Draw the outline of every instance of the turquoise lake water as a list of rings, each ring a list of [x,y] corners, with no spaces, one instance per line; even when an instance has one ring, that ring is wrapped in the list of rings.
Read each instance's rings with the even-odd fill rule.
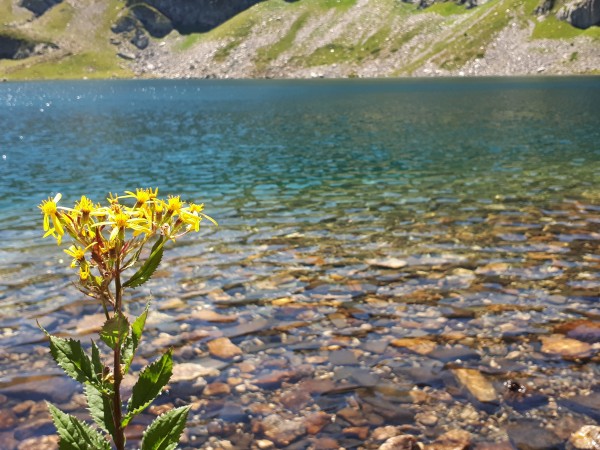
[[[520,350],[517,361],[528,368],[533,359],[542,384],[559,398],[562,385],[555,377],[556,371],[576,389],[593,389],[598,375],[597,364],[577,364],[540,350],[541,336],[555,333],[555,323],[598,319],[600,281],[600,77],[573,78],[303,81],[105,81],[0,83],[0,330],[4,352],[26,354],[42,344],[34,319],[43,317],[50,332],[66,329],[83,336],[72,315],[97,313],[71,286],[67,258],[50,240],[42,241],[41,216],[36,206],[44,199],[61,191],[64,205],[70,205],[83,194],[102,202],[109,191],[119,193],[139,187],[158,187],[161,195],[180,194],[187,200],[205,202],[207,212],[219,222],[218,229],[207,225],[199,236],[181,242],[166,258],[162,274],[147,285],[158,306],[175,296],[190,308],[227,310],[241,319],[238,327],[261,318],[280,325],[298,319],[307,323],[289,330],[284,338],[261,334],[265,327],[230,336],[252,354],[250,338],[259,336],[266,348],[277,347],[285,352],[322,350],[323,331],[340,328],[340,335],[352,335],[338,322],[321,321],[340,310],[330,302],[352,305],[360,311],[345,317],[348,329],[370,325],[385,331],[361,336],[364,342],[428,336],[440,346],[450,331],[502,343],[501,358]],[[18,390],[21,359],[1,364],[0,385]],[[153,333],[175,334],[180,326],[175,313],[166,307]],[[405,363],[444,371],[447,360],[415,354]],[[487,345],[471,345],[479,368],[490,361]],[[592,346],[583,360],[598,361],[598,334],[584,339]],[[27,376],[57,377],[50,364],[27,371]],[[277,309],[269,302],[283,298],[305,305],[296,309]],[[479,429],[472,432],[481,440],[498,438]],[[498,384],[508,376],[508,369],[493,373]],[[405,361],[391,364],[399,378]],[[221,327],[192,320],[191,326]],[[27,397],[25,388],[13,401]],[[484,308],[501,305],[489,313]],[[475,311],[472,317],[458,312]]]

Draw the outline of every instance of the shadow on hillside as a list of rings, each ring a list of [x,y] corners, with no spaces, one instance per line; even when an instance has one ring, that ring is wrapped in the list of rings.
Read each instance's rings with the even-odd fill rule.
[[[243,11],[264,0],[228,0],[226,1],[218,0],[128,0],[128,6],[133,7],[141,5],[147,5],[158,12],[171,23],[173,29],[177,30],[180,34],[186,34],[210,31]],[[153,27],[147,23],[144,23],[146,30]]]

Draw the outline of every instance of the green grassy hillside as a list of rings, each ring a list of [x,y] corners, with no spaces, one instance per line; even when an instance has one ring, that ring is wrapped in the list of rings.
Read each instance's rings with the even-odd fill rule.
[[[209,32],[181,35],[176,31],[161,39],[150,38],[150,48],[141,51],[132,46],[122,35],[114,35],[111,26],[126,7],[124,0],[65,0],[38,18],[9,0],[0,0],[0,36],[18,36],[37,42],[47,42],[59,47],[19,60],[0,59],[0,79],[101,78],[143,76],[169,76],[169,72],[153,73],[151,51],[156,48],[166,66],[194,67],[201,77],[211,68],[219,76],[251,76],[256,77],[305,76],[313,71],[331,70],[343,76],[407,76],[418,74],[427,66],[451,74],[476,60],[484,60],[506,30],[514,30],[525,36],[521,46],[548,39],[569,44],[573,49],[559,67],[567,73],[592,73],[600,67],[578,67],[578,55],[585,53],[577,47],[584,41],[593,46],[600,44],[600,27],[580,30],[557,20],[552,12],[542,20],[533,15],[538,0],[491,0],[471,10],[451,2],[438,3],[424,10],[398,0],[299,0],[294,2],[267,0],[241,13]],[[136,56],[134,62],[122,57],[124,52]],[[140,70],[142,59],[147,64],[148,70]]]

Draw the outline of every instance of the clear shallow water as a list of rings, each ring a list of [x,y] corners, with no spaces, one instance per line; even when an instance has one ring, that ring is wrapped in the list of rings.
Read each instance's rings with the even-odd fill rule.
[[[78,317],[99,312],[71,287],[67,258],[51,241],[42,241],[38,202],[59,191],[68,204],[84,193],[99,201],[111,192],[149,186],[207,204],[207,212],[220,222],[218,230],[207,226],[199,237],[181,242],[166,259],[162,273],[131,304],[134,313],[147,295],[153,294],[158,310],[152,332],[158,343],[148,343],[148,357],[165,342],[178,346],[177,360],[217,365],[220,371],[213,381],[224,381],[243,371],[239,361],[225,365],[207,355],[206,338],[188,340],[179,333],[201,328],[226,335],[247,352],[243,359],[258,366],[243,381],[259,388],[249,400],[238,390],[198,407],[191,434],[197,447],[203,445],[205,418],[223,421],[223,402],[238,405],[245,420],[229,420],[248,433],[251,401],[272,401],[283,416],[287,412],[280,384],[255,384],[261,376],[307,364],[310,375],[290,377],[294,382],[323,377],[359,386],[330,396],[315,394],[293,415],[302,417],[312,408],[334,413],[357,401],[365,416],[371,403],[384,402],[379,391],[352,376],[358,372],[377,380],[372,385],[434,393],[424,405],[399,399],[395,404],[417,415],[437,410],[436,393],[449,394],[449,409],[474,408],[480,424],[448,415],[430,426],[413,419],[414,433],[426,443],[453,426],[469,430],[476,440],[504,440],[510,422],[526,416],[546,425],[557,418],[558,401],[597,390],[600,244],[600,78],[499,80],[238,82],[230,81],[131,81],[0,84],[0,322],[3,359],[0,383],[10,404],[30,398],[32,388],[18,373],[27,365],[27,376],[55,376],[34,320],[41,317],[49,329],[86,335],[94,326],[78,326]],[[491,414],[452,375],[453,363],[476,369],[492,380],[499,396]],[[547,401],[520,412],[503,397],[502,382],[516,374],[544,394]],[[583,354],[565,358],[547,351],[543,338],[553,334],[574,337],[590,345]],[[234,325],[182,319],[183,314],[211,308],[235,317]],[[435,343],[432,353],[392,344],[393,339],[419,337]],[[310,438],[332,437],[348,448],[355,437],[334,427]],[[566,409],[571,421],[599,420],[588,411]],[[571,324],[583,319],[589,332],[570,333],[556,324]],[[420,384],[418,371],[435,375],[430,383]],[[495,416],[498,431],[491,430],[488,423]],[[368,421],[369,432],[376,428],[376,421]],[[180,298],[179,308],[168,300]]]

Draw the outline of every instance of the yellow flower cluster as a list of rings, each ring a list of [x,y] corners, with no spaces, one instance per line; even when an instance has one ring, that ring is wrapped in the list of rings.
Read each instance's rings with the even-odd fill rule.
[[[199,231],[200,222],[205,218],[215,224],[214,220],[203,212],[203,204],[186,203],[178,196],[170,196],[165,200],[158,198],[158,189],[136,189],[135,193],[127,190],[123,196],[109,194],[107,207],[95,204],[84,195],[72,208],[58,206],[61,194],[43,201],[39,206],[43,216],[44,237],[53,236],[60,246],[64,234],[68,234],[75,243],[64,251],[72,258],[71,267],[79,267],[80,284],[88,289],[99,288],[112,280],[115,272],[125,270],[136,262],[145,244],[154,238],[161,238],[160,245],[169,239],[174,240],[192,231]],[[91,276],[90,270],[95,268],[100,276]]]

